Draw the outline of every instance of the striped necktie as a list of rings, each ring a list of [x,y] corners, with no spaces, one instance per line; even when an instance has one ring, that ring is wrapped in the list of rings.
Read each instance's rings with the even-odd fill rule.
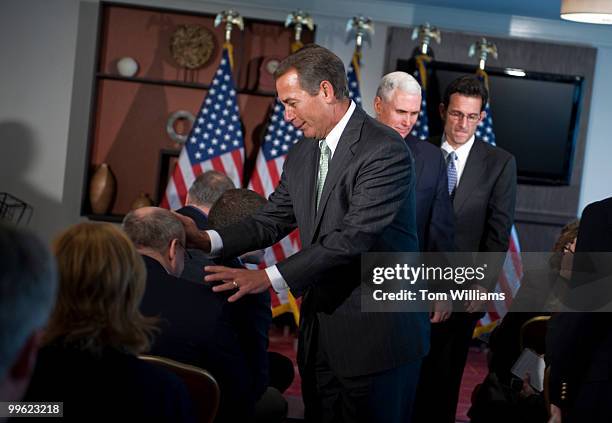
[[[457,159],[457,154],[453,151],[447,155],[447,164],[448,186],[448,190],[451,200],[453,200],[458,179],[456,165],[455,167],[455,162]]]
[[[318,210],[318,208],[323,188],[328,170],[329,160],[331,153],[331,151],[326,142],[325,139],[319,141],[320,155],[319,165],[319,169],[317,181],[317,198],[316,205]]]

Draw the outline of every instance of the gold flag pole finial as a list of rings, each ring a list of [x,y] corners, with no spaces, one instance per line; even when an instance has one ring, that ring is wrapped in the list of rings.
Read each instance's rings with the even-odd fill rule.
[[[314,22],[312,17],[307,13],[301,10],[297,10],[289,14],[286,19],[285,23],[285,27],[294,26],[295,31],[294,36],[294,41],[301,42],[301,35],[303,30],[303,26],[306,26],[310,31],[314,31]]]
[[[484,71],[488,57],[491,55],[496,59],[498,58],[498,51],[496,45],[493,43],[488,41],[483,37],[482,39],[470,45],[468,53],[470,57],[479,56],[479,70]]]
[[[440,30],[436,27],[432,26],[428,23],[414,27],[411,38],[413,40],[418,39],[420,46],[420,50],[422,55],[428,55],[429,47],[432,41],[432,40],[437,42],[437,44],[441,44],[441,34]]]
[[[225,21],[225,43],[230,45],[231,41],[231,33],[235,24],[240,30],[244,30],[244,22],[242,16],[236,11],[232,9],[228,9],[230,10],[220,12],[216,17],[214,22],[214,26],[217,27]]]
[[[358,15],[348,20],[346,28],[347,36],[347,42],[355,38],[356,47],[356,51],[360,53],[364,40],[371,46],[371,38],[374,34],[374,24],[372,20],[361,15]]]

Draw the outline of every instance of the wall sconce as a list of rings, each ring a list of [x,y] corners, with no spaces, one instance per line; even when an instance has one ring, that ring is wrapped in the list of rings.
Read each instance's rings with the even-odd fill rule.
[[[612,24],[612,1],[606,0],[561,0],[561,18],[566,20],[585,23],[602,24]]]

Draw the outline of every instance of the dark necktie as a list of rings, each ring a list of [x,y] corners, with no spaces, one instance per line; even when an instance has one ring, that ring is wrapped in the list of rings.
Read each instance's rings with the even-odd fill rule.
[[[455,191],[457,184],[458,179],[457,170],[455,164],[456,159],[457,161],[457,156],[454,151],[447,154],[447,164],[448,186],[448,190],[451,201],[454,197]]]

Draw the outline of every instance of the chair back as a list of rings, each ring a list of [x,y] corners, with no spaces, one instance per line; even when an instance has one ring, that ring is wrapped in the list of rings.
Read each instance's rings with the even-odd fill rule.
[[[164,357],[148,355],[142,355],[138,358],[153,364],[170,370],[182,379],[187,388],[195,408],[195,412],[199,422],[206,423],[212,423],[216,415],[218,408],[220,396],[220,392],[218,384],[212,375],[207,371],[198,367],[181,363]]]
[[[529,348],[540,354],[545,354],[545,340],[548,322],[551,316],[537,316],[528,320],[522,325],[520,333],[520,341],[521,351],[525,348]]]

